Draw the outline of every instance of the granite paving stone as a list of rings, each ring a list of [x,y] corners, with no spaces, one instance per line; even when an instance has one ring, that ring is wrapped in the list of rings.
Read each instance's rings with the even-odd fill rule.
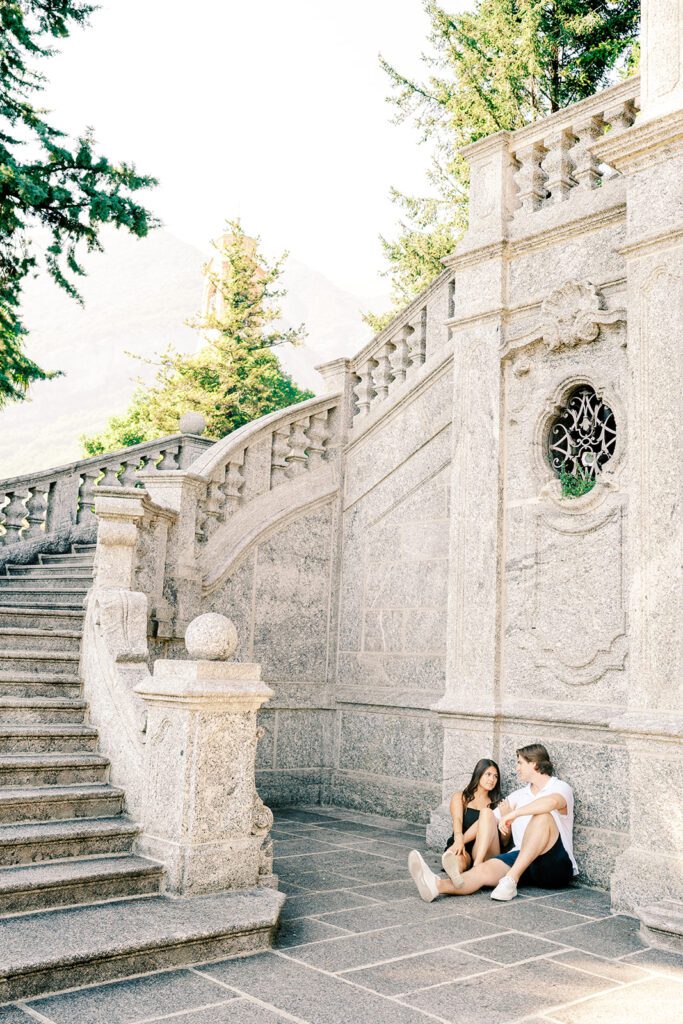
[[[614,987],[612,982],[556,964],[553,960],[541,959],[524,964],[501,968],[496,972],[447,984],[402,997],[402,1001],[425,1010],[455,1024],[505,1024],[527,1015],[546,1011],[549,1007],[586,997]],[[592,1024],[600,1019],[593,1016]]]
[[[282,948],[300,945],[326,939],[338,937],[349,933],[349,929],[343,929],[316,919],[306,918],[284,921],[278,931],[273,944],[274,948]]]
[[[407,897],[414,897],[416,893],[416,887],[410,878],[404,880],[381,883],[373,883],[360,886],[355,885],[353,891],[359,894],[364,895],[376,900],[389,901],[400,900]]]
[[[653,948],[646,948],[624,957],[621,963],[635,966],[659,973],[672,975],[679,980],[683,980],[683,955],[670,950]]]
[[[354,908],[377,906],[377,902],[352,891],[342,890],[316,894],[307,894],[295,895],[288,898],[283,908],[281,916],[281,921],[321,915]]]
[[[562,1024],[625,1024],[629,1022],[650,1022],[654,1020],[659,1024],[680,1024],[683,1014],[683,985],[675,980],[657,978],[629,984],[576,1004],[552,1010],[552,1018]]]
[[[466,917],[455,916],[430,923],[424,922],[417,925],[410,925],[388,928],[355,936],[331,940],[327,942],[296,947],[289,954],[296,959],[327,971],[336,972],[354,967],[368,966],[406,954],[415,953],[457,944],[496,932],[493,927]]]
[[[514,900],[507,903],[502,903],[491,900],[489,891],[489,899],[472,906],[464,912],[488,922],[497,924],[500,930],[507,929],[515,929],[533,934],[544,934],[567,927],[588,922],[588,918],[547,906],[541,901],[530,900],[526,901]],[[464,901],[469,898],[456,896],[451,898]],[[562,938],[558,936],[557,941],[562,942]]]
[[[516,932],[512,932],[490,938],[479,939],[461,946],[463,951],[503,964],[510,964],[536,957],[553,955],[562,951],[563,946],[532,935],[520,935]]]
[[[312,868],[309,860],[308,870],[300,873],[289,870],[285,877],[285,881],[292,882],[302,890],[315,891],[354,889],[358,886],[358,879],[339,874],[331,870],[319,869]],[[278,868],[274,871],[279,874]]]
[[[349,848],[358,847],[367,842],[372,841],[361,834],[349,833],[332,828],[318,830],[312,829],[309,834],[317,840],[324,841],[326,844],[334,846],[343,846]]]
[[[150,1017],[166,1015],[230,1000],[234,996],[227,990],[221,992],[205,978],[189,970],[178,970],[87,988],[57,996],[27,1001],[26,1005],[57,1024],[126,1024]]]
[[[575,912],[589,917],[598,918],[612,916],[609,894],[596,890],[576,888],[572,888],[538,901],[548,906],[553,906],[559,909]]]
[[[334,848],[329,844],[319,840],[307,837],[295,837],[297,838],[280,839],[276,839],[274,843],[274,854],[276,858],[280,858],[301,855],[315,855],[319,853],[328,853]]]
[[[0,1008],[0,1024],[30,1024],[31,1021],[35,1024],[35,1017],[30,1016],[17,1006],[5,1006]]]
[[[374,907],[364,907],[325,915],[319,919],[355,932],[367,932],[383,927],[407,922],[424,923],[432,922],[444,917],[463,916],[456,901],[426,904],[418,897],[413,897],[395,902],[380,904],[375,903]]]
[[[274,1007],[312,1024],[406,1024],[426,1024],[430,1019],[416,1009],[401,1005],[390,999],[357,987],[343,979],[309,969],[302,964],[274,953],[268,953],[239,960],[230,960],[198,968],[202,973],[253,997],[262,999]]]
[[[495,966],[458,949],[446,947],[431,952],[397,959],[375,967],[356,969],[346,972],[342,976],[350,981],[383,994],[397,995],[449,981],[462,976],[468,976],[489,971]]]
[[[640,921],[620,914],[607,919],[601,919],[563,929],[561,932],[551,932],[545,936],[551,939],[585,951],[612,958],[621,957],[640,949],[645,945],[639,935]]]
[[[610,960],[590,954],[580,950],[570,950],[559,953],[554,957],[555,961],[622,983],[640,980],[648,977],[649,972],[627,958],[620,960]],[[680,973],[683,980],[683,966]]]
[[[244,998],[238,998],[224,1004],[179,1014],[172,1017],[153,1018],[154,1024],[165,1022],[169,1024],[280,1024],[280,1022],[290,1022],[290,1018],[270,1009],[263,1005]]]

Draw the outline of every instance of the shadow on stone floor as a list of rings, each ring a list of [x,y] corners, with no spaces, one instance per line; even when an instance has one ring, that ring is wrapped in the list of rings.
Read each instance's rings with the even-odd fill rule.
[[[579,887],[559,892],[528,889],[510,904],[494,904],[487,893],[422,903],[405,868],[409,849],[419,847],[436,870],[440,858],[424,851],[424,832],[419,826],[332,808],[296,808],[277,810],[274,830],[276,869],[288,898],[272,952],[135,978],[0,1007],[0,1024],[26,1024],[37,1019],[47,1024],[137,1024],[161,1020],[173,1024],[275,1024],[293,1019],[310,1024],[426,1024],[430,1021],[500,1024],[522,1020],[566,1024],[640,1024],[679,1024],[683,993],[683,956],[645,948],[634,919],[611,913],[607,894]]]

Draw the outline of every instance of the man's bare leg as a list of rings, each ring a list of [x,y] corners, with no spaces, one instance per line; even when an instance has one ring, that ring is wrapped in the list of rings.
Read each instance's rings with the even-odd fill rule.
[[[556,823],[550,813],[533,815],[525,831],[519,853],[514,863],[507,873],[517,885],[524,872],[532,862],[552,848],[556,841],[559,834]]]
[[[446,895],[470,895],[485,886],[495,886],[507,872],[508,866],[501,860],[491,859],[476,866],[461,875],[461,884],[456,887],[450,879],[436,878],[436,883],[439,894]]]

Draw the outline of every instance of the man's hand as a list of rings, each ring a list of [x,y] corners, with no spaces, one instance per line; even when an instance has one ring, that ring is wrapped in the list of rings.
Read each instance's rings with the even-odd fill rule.
[[[516,811],[511,809],[512,810],[506,810],[501,816],[499,823],[499,831],[506,837],[510,832],[512,822],[517,816]]]

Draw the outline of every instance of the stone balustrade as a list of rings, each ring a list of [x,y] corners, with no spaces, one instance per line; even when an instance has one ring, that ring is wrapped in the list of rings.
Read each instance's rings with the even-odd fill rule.
[[[434,283],[381,332],[350,363],[354,379],[353,393],[355,398],[353,414],[353,426],[357,426],[402,386],[413,379],[428,357],[428,325],[436,322],[441,326],[445,319],[444,296],[449,294],[451,272],[445,272]]]
[[[41,472],[0,481],[0,547],[34,540],[76,526],[95,527],[94,504],[98,486],[127,488],[138,485],[141,474],[159,471],[187,469],[213,441],[191,433],[181,433],[133,446],[115,452],[90,458]]]
[[[516,217],[566,201],[576,192],[584,192],[599,188],[605,179],[616,175],[615,171],[596,157],[591,148],[607,131],[621,130],[631,126],[636,118],[640,86],[639,79],[634,77],[531,125],[519,129],[510,135],[511,170],[514,183]]]
[[[309,400],[261,418],[239,429],[218,442],[192,466],[192,473],[206,481],[206,493],[198,498],[196,526],[196,535],[201,544],[208,541],[218,526],[249,501],[302,474],[309,472],[330,458],[332,451],[339,446],[341,434],[339,395],[333,394]]]

